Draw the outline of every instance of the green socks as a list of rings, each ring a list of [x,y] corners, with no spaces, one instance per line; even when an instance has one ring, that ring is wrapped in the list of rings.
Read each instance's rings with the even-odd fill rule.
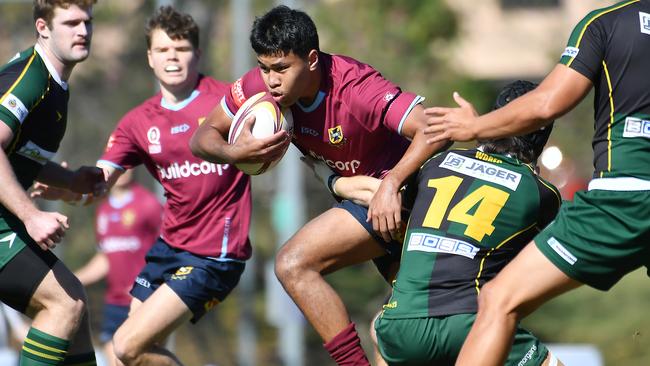
[[[89,353],[66,356],[69,342],[60,338],[45,333],[31,327],[24,342],[20,358],[20,366],[97,366],[94,352]]]
[[[58,365],[62,365],[66,355],[69,344],[69,341],[53,336],[47,334],[31,327],[23,344],[20,359],[20,366],[35,366]]]

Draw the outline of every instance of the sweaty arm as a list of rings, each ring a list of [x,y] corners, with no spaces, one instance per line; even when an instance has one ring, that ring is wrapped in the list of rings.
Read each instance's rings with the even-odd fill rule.
[[[217,105],[195,132],[190,141],[190,149],[195,156],[214,163],[252,163],[277,160],[284,153],[290,141],[288,134],[282,131],[268,137],[259,139],[254,137],[251,132],[255,119],[251,117],[244,121],[242,131],[236,141],[232,144],[228,144],[227,139],[232,120],[226,113],[221,105]]]
[[[589,79],[578,72],[559,63],[538,87],[501,108],[481,116],[477,116],[471,104],[455,93],[454,98],[460,107],[455,108],[434,107],[425,110],[429,118],[427,122],[429,126],[426,130],[429,138],[428,142],[434,142],[446,139],[450,139],[454,141],[469,141],[477,139],[492,139],[519,135],[537,130],[554,119],[565,114],[573,108],[585,97],[592,87],[592,83]]]

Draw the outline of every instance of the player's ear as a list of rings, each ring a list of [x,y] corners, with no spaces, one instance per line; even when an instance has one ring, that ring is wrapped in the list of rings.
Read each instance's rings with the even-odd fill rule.
[[[35,22],[35,27],[37,32],[39,36],[45,39],[49,38],[50,32],[50,30],[46,21],[42,18],[38,18]]]
[[[150,47],[147,51],[147,55],[148,63],[151,69],[153,69],[154,68],[152,56],[152,51]]]
[[[313,49],[309,52],[307,59],[309,64],[309,67],[310,71],[315,71],[317,67],[319,59],[319,55],[317,50]]]

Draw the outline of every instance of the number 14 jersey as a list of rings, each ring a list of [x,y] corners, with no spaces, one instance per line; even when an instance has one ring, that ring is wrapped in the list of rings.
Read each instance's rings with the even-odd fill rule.
[[[405,201],[412,209],[403,248],[400,270],[393,288],[393,296],[385,307],[384,318],[428,317],[477,312],[477,296],[483,284],[494,277],[529,241],[555,217],[561,202],[558,190],[535,174],[531,166],[504,155],[489,154],[474,150],[452,150],[436,155],[423,165],[414,181],[408,184]]]

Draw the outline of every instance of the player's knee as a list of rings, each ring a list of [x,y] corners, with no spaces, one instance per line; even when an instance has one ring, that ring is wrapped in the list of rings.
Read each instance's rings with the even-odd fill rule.
[[[137,359],[140,353],[140,351],[135,347],[133,342],[129,339],[129,335],[122,332],[118,328],[118,330],[114,335],[112,342],[114,355],[126,366],[133,364]]]
[[[295,253],[295,251],[289,250],[285,246],[280,250],[276,256],[275,265],[275,272],[276,276],[283,284],[290,281],[298,276],[301,271],[303,267],[303,262],[300,256]]]
[[[498,315],[516,315],[517,310],[516,304],[511,301],[511,297],[507,294],[504,288],[499,286],[495,281],[488,281],[481,289],[478,299],[479,312],[483,314]]]

